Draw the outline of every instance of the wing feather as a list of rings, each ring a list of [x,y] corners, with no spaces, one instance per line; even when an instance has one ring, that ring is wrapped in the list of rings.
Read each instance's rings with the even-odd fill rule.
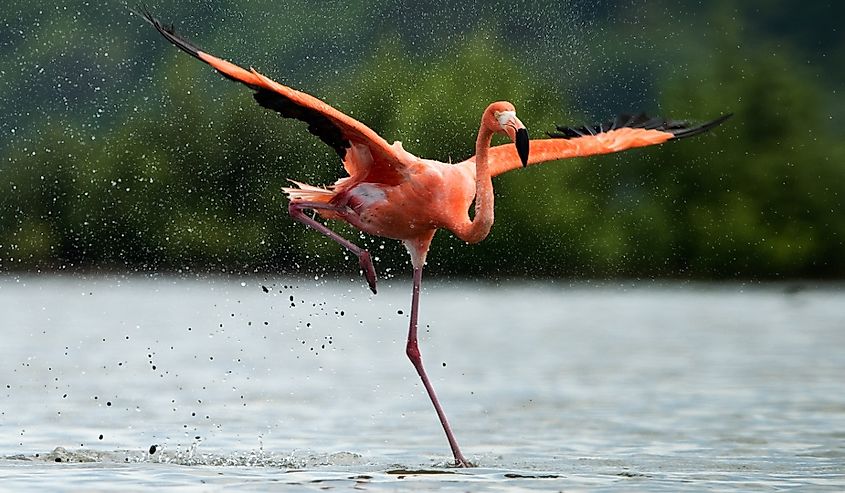
[[[305,122],[309,131],[335,150],[342,160],[346,159],[348,150],[354,145],[367,147],[372,158],[368,166],[359,166],[355,168],[369,176],[388,181],[399,180],[404,162],[393,147],[369,127],[330,106],[321,100],[303,92],[298,91],[271,80],[253,69],[247,70],[237,65],[204,52],[195,45],[177,34],[172,26],[166,26],[144,9],[140,15],[158,31],[162,36],[181,50],[206,63],[228,79],[242,83],[254,90],[254,98],[259,105],[277,112],[283,117],[296,119]]]
[[[634,148],[659,144],[672,140],[694,136],[715,128],[733,115],[727,114],[708,122],[696,125],[683,121],[666,120],[661,118],[650,118],[643,114],[635,115],[623,115],[604,123],[577,127],[565,126],[556,126],[556,132],[547,133],[550,138],[531,140],[528,165],[570,158],[591,156],[618,152]],[[488,151],[488,162],[493,176],[522,167],[514,145],[506,144],[493,147]],[[466,161],[476,160],[474,156]]]

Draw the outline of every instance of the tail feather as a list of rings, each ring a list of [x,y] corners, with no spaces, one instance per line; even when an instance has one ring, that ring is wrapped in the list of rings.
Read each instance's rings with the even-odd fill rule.
[[[310,185],[289,179],[289,181],[297,187],[283,187],[282,191],[287,194],[290,200],[299,200],[312,202],[329,203],[335,194],[335,192],[331,190]]]

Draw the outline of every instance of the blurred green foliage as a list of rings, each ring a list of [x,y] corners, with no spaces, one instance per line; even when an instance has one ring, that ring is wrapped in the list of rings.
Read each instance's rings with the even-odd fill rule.
[[[573,124],[646,108],[676,118],[708,119],[730,111],[736,116],[714,132],[693,139],[616,155],[558,162],[509,173],[496,179],[497,221],[487,241],[470,247],[441,231],[430,256],[430,272],[440,275],[743,278],[845,277],[843,208],[845,141],[835,123],[843,116],[843,104],[833,88],[843,69],[820,64],[807,22],[785,25],[787,2],[766,2],[766,15],[759,19],[756,1],[738,9],[725,2],[685,8],[660,1],[637,9],[622,2],[599,2],[586,13],[543,1],[514,15],[512,2],[492,2],[482,15],[441,2],[375,2],[331,3],[317,14],[304,2],[287,2],[268,15],[266,2],[222,2],[216,10],[194,5],[153,9],[162,19],[179,20],[180,31],[210,51],[235,61],[250,60],[270,77],[323,98],[419,156],[457,162],[472,154],[480,113],[491,100],[512,100],[535,139],[558,124]],[[315,184],[331,184],[343,171],[334,153],[294,121],[282,120],[253,103],[248,90],[223,80],[203,65],[166,45],[148,26],[116,5],[99,10],[81,2],[74,8],[19,7],[20,30],[0,35],[11,59],[0,73],[0,96],[8,107],[0,129],[8,138],[0,146],[0,266],[3,270],[90,268],[308,273],[326,270],[353,273],[357,268],[336,245],[290,221],[280,189],[291,178]],[[399,242],[362,237],[346,226],[332,226],[375,252],[381,272],[394,272],[407,261]],[[843,53],[843,45],[830,45],[830,54]],[[95,25],[97,14],[112,20]]]

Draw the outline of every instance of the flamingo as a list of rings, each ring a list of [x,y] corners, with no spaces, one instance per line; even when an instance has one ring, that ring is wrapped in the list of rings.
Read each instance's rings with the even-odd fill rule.
[[[370,128],[314,97],[271,80],[252,68],[248,70],[203,51],[144,10],[140,15],[174,46],[212,67],[226,78],[243,84],[254,91],[253,96],[258,104],[281,115],[307,123],[309,131],[337,152],[348,175],[326,188],[290,180],[294,186],[282,188],[290,199],[288,210],[291,217],[336,242],[356,256],[370,290],[377,293],[376,272],[369,252],[333,231],[305,211],[311,211],[324,219],[343,221],[366,233],[402,241],[410,255],[413,270],[411,307],[406,353],[417,372],[437,414],[458,467],[472,467],[461,450],[423,365],[417,335],[420,292],[423,268],[432,239],[438,229],[447,229],[466,243],[478,243],[488,236],[494,221],[494,194],[492,178],[508,171],[549,161],[611,153],[633,148],[653,145],[700,134],[724,122],[730,113],[700,125],[643,116],[620,116],[604,124],[576,127],[560,126],[545,139],[529,140],[527,131],[510,102],[502,101],[492,103],[483,111],[473,156],[454,165],[417,157],[404,149],[399,141],[390,144]],[[507,137],[514,143],[491,147],[491,139],[496,133]],[[474,201],[474,215],[470,218],[469,209]]]

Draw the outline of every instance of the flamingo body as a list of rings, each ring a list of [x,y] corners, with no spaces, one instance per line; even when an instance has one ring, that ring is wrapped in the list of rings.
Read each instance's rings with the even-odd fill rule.
[[[366,173],[354,173],[350,176],[341,179],[329,190],[298,183],[299,188],[284,188],[290,199],[323,202],[345,209],[345,213],[334,210],[318,210],[319,215],[327,219],[338,219],[348,222],[365,233],[400,240],[412,240],[440,228],[454,231],[469,221],[468,210],[475,196],[475,172],[473,163],[457,166],[420,158],[408,154],[408,161],[404,163],[402,181],[395,184],[367,180]]]

